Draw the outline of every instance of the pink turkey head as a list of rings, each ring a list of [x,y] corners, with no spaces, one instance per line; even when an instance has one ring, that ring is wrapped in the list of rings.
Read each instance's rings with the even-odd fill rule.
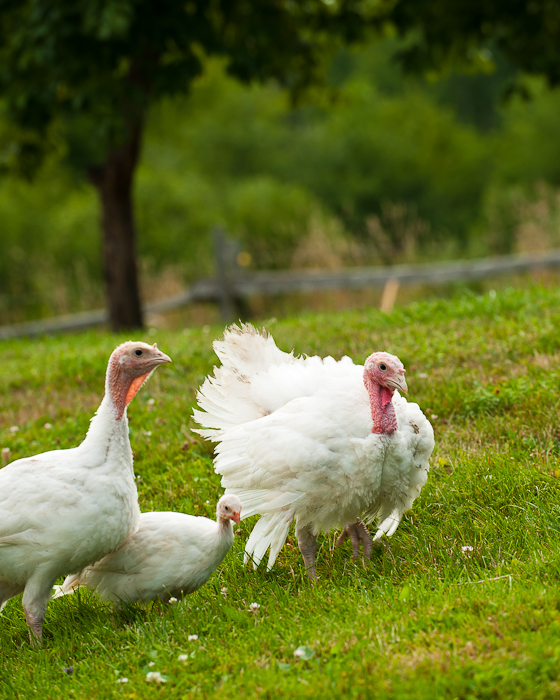
[[[122,344],[115,349],[110,358],[107,376],[107,389],[113,399],[118,412],[118,419],[122,416],[126,407],[134,397],[141,386],[151,373],[161,364],[170,363],[171,359],[157,348],[157,344],[150,345],[142,342],[129,341]]]
[[[373,425],[372,432],[378,434],[392,434],[398,427],[397,419],[392,400],[394,391],[398,389],[406,393],[408,388],[404,376],[405,370],[403,364],[397,357],[384,352],[375,352],[365,361],[363,379],[370,401],[370,406]]]
[[[398,390],[407,393],[408,389],[404,375],[406,371],[401,361],[395,356],[385,352],[375,352],[366,361],[364,367],[364,382],[366,379],[366,374],[376,383],[393,391]]]
[[[238,497],[233,494],[227,494],[221,497],[217,505],[217,514],[218,520],[226,521],[230,520],[234,522],[238,525],[240,524],[242,505]]]

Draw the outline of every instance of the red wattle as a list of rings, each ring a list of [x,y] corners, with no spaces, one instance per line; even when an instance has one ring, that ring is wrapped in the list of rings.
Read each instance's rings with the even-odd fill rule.
[[[381,404],[383,408],[384,410],[386,406],[386,405],[392,402],[393,392],[393,391],[388,388],[383,386],[382,388],[381,386]]]
[[[371,413],[373,423],[372,432],[376,434],[390,434],[397,430],[398,426],[395,410],[392,403],[393,391],[385,386],[382,386],[375,381],[366,373],[364,373],[364,383],[369,396]]]
[[[118,361],[112,357],[109,367],[107,382],[107,387],[112,400],[117,411],[117,420],[121,419],[127,406],[134,397],[151,372],[147,373],[135,378],[131,378],[125,375]]]
[[[130,385],[126,394],[125,401],[126,407],[130,403],[140,388],[149,375],[149,372],[134,379]]]

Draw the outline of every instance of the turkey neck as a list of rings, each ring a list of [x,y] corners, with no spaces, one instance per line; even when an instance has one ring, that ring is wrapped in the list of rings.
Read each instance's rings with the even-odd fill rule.
[[[99,459],[104,462],[108,457],[110,452],[117,458],[131,467],[132,463],[132,455],[130,445],[126,407],[148,375],[135,378],[127,376],[121,367],[117,358],[111,357],[107,371],[105,385],[105,395],[95,415],[92,419],[86,438],[82,445],[92,452],[99,453]]]
[[[105,396],[110,398],[116,412],[116,421],[120,420],[123,416],[128,405],[151,372],[136,377],[132,377],[123,370],[117,358],[112,356],[110,359],[106,377],[106,392]]]
[[[364,375],[364,383],[369,396],[371,413],[373,424],[372,433],[377,434],[390,434],[397,430],[398,426],[395,410],[392,401],[393,391],[387,387],[383,386],[371,379],[370,375]]]
[[[217,518],[218,529],[218,533],[220,537],[226,537],[233,533],[232,523],[229,518],[223,518],[218,515]]]

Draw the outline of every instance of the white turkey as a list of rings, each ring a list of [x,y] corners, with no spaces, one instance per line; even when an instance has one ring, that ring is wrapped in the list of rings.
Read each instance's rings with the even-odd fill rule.
[[[85,440],[76,448],[52,451],[17,460],[0,470],[0,610],[9,598],[23,592],[23,606],[32,641],[41,637],[47,602],[56,579],[62,575],[77,572],[117,548],[137,526],[139,511],[126,413],[126,408],[142,384],[156,367],[172,360],[154,346],[138,342],[128,342],[117,347],[110,357],[105,381],[105,395],[91,423]]]
[[[327,532],[337,525],[345,526],[338,544],[350,536],[355,559],[362,540],[365,556],[371,553],[371,538],[360,518],[378,521],[377,537],[394,534],[402,517],[419,494],[427,478],[428,462],[434,443],[432,427],[416,403],[408,403],[396,390],[407,391],[403,365],[397,357],[383,352],[373,353],[363,365],[355,365],[350,358],[295,357],[278,349],[272,337],[248,324],[226,330],[223,341],[216,341],[213,346],[222,364],[203,384],[197,396],[201,411],[194,410],[195,420],[204,428],[195,432],[217,443],[215,466],[227,493],[235,493],[243,504],[243,519],[258,513],[262,516],[252,531],[245,549],[245,560],[252,559],[256,568],[269,548],[268,569],[272,567],[286,539],[291,524],[295,519],[297,539],[309,577],[316,578],[315,559],[318,532]]]
[[[234,537],[232,522],[240,523],[241,503],[237,497],[233,494],[222,496],[217,505],[217,521],[175,512],[149,512],[141,514],[137,530],[119,548],[79,574],[68,577],[56,593],[55,597],[71,593],[81,585],[96,591],[103,600],[119,603],[145,602],[158,599],[167,603],[171,597],[179,598],[196,590],[205,584],[231,548]]]

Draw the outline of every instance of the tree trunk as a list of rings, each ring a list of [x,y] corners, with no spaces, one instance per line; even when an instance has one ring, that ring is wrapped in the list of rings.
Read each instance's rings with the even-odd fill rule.
[[[143,327],[142,311],[139,294],[132,194],[133,177],[139,154],[142,126],[138,123],[131,128],[129,137],[123,144],[109,152],[104,163],[89,169],[89,178],[98,191],[102,216],[103,248],[103,259],[106,296],[110,325],[113,331]]]

